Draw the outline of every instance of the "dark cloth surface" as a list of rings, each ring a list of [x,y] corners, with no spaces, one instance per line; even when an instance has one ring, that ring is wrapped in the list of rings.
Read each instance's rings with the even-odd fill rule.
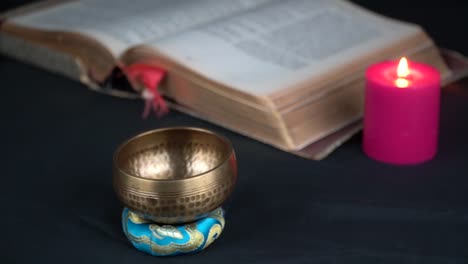
[[[436,159],[419,166],[401,167],[382,164],[369,159],[362,153],[359,134],[324,161],[316,162],[290,155],[214,125],[174,111],[162,119],[141,120],[142,102],[110,97],[92,92],[80,84],[0,56],[1,96],[1,185],[0,197],[1,209],[0,263],[279,263],[468,263],[468,80],[444,90],[442,98],[440,148]],[[146,130],[169,126],[193,126],[211,129],[227,136],[233,143],[237,153],[239,166],[238,184],[228,209],[226,229],[219,239],[204,252],[187,256],[158,259],[135,250],[125,238],[120,227],[121,206],[113,192],[111,181],[111,157],[117,145],[129,137]],[[367,1],[357,1],[385,14],[423,24],[437,42],[468,54],[467,31],[466,4],[444,8],[436,6],[423,10],[407,5],[413,12]],[[445,31],[456,22],[459,30]],[[436,17],[443,12],[445,20]]]

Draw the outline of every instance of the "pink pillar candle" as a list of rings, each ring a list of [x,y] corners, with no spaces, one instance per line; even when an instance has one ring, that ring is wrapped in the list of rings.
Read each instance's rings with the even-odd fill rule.
[[[368,68],[366,74],[365,106],[363,140],[363,150],[369,157],[382,162],[394,164],[416,164],[432,159],[437,151],[440,102],[440,74],[438,70],[428,65],[413,62],[409,64],[404,57],[400,62],[394,61],[384,62],[373,65]]]

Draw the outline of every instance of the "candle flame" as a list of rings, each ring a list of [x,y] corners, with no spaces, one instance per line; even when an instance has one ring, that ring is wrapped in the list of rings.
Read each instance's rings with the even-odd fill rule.
[[[406,58],[404,57],[402,57],[399,62],[397,70],[397,76],[400,78],[405,78],[409,75],[410,71],[409,72],[408,62]]]
[[[399,88],[406,88],[409,86],[409,82],[406,78],[410,73],[407,59],[404,57],[402,57],[399,62],[397,70],[397,74],[398,78],[395,82],[395,85]]]

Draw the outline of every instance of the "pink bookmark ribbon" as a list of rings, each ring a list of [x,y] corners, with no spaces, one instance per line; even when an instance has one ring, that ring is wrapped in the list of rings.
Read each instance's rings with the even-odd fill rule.
[[[159,86],[166,74],[165,70],[157,66],[140,63],[136,63],[123,67],[122,70],[133,87],[143,86],[142,97],[145,101],[145,106],[143,114],[143,118],[147,118],[152,110],[155,112],[158,117],[160,117],[168,113],[168,109],[167,105],[161,95],[158,91]]]

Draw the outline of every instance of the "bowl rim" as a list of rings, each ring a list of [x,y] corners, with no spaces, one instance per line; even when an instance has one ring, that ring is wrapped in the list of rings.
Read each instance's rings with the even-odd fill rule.
[[[216,132],[206,129],[197,127],[181,126],[174,127],[170,127],[160,128],[154,129],[139,133],[129,138],[119,145],[114,152],[113,157],[113,164],[115,169],[124,174],[128,177],[130,177],[147,181],[165,183],[186,181],[192,179],[197,178],[210,173],[221,167],[231,158],[234,153],[233,145],[230,140],[226,137]],[[162,132],[173,130],[185,130],[196,131],[206,133],[216,137],[226,144],[228,148],[227,154],[225,158],[220,161],[217,165],[210,169],[201,173],[196,174],[188,178],[166,180],[164,179],[157,179],[147,178],[132,174],[127,171],[123,169],[119,166],[117,162],[117,158],[123,148],[132,141],[150,134]]]

